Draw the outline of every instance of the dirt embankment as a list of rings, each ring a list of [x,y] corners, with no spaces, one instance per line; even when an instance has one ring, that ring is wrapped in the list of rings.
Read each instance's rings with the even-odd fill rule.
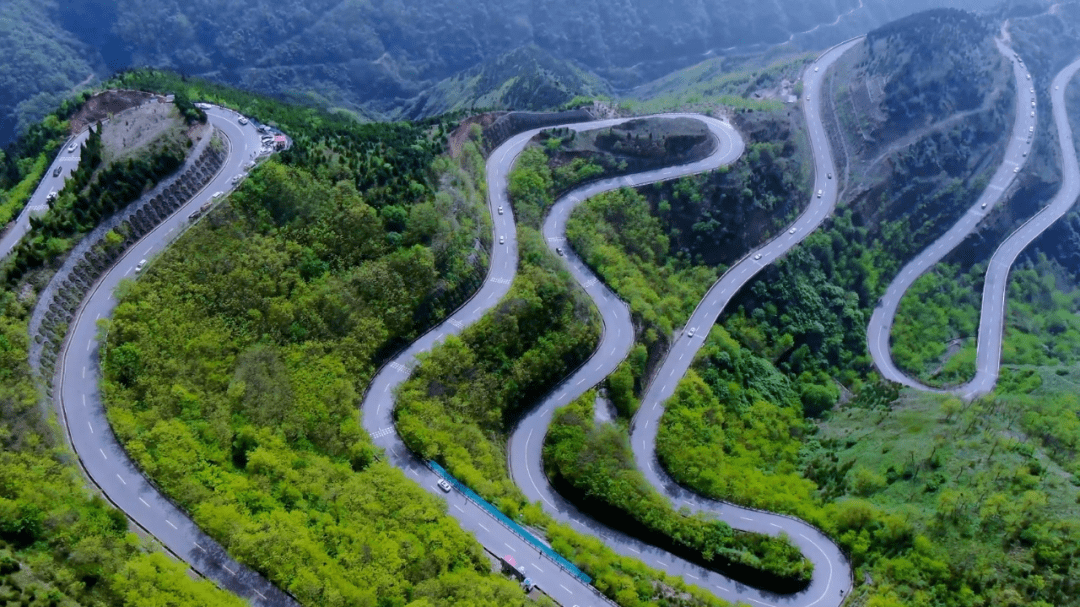
[[[76,134],[90,124],[105,120],[110,116],[120,112],[140,105],[160,96],[140,91],[122,90],[110,90],[94,95],[85,102],[82,107],[70,120],[71,132]]]

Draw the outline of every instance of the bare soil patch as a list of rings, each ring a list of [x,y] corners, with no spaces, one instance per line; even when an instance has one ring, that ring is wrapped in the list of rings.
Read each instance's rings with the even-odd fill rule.
[[[71,133],[77,133],[90,124],[106,120],[111,116],[149,101],[157,96],[147,92],[124,90],[109,90],[93,96],[85,102],[83,106],[70,120]]]
[[[103,149],[103,159],[106,164],[139,154],[142,150],[163,146],[178,146],[182,151],[189,147],[192,140],[199,136],[194,133],[188,133],[189,129],[173,104],[147,103],[127,110],[103,125],[102,137]]]

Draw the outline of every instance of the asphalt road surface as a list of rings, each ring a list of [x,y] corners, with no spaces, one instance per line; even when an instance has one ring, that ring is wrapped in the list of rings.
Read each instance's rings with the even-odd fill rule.
[[[886,291],[872,315],[867,332],[868,348],[878,370],[885,378],[922,391],[950,392],[969,400],[993,390],[999,375],[1008,273],[1020,252],[1072,206],[1077,194],[1076,162],[1071,133],[1065,113],[1063,96],[1065,85],[1076,71],[1075,63],[1067,67],[1054,78],[1054,87],[1051,91],[1055,121],[1063,147],[1064,177],[1062,188],[1052,202],[1011,235],[992,256],[985,278],[977,345],[976,372],[971,381],[949,390],[932,388],[908,376],[897,367],[891,356],[890,335],[900,300],[916,279],[936,264],[968,236],[1001,199],[1028,158],[1036,122],[1030,103],[1030,91],[1035,85],[1023,64],[1003,42],[998,41],[999,50],[1011,60],[1017,89],[1016,117],[1004,159],[981,196],[947,232],[903,267]]]
[[[700,116],[692,116],[706,123],[719,142],[716,151],[704,161],[600,181],[578,189],[558,200],[546,218],[542,231],[550,249],[563,248],[569,270],[596,303],[604,321],[603,341],[590,359],[520,421],[511,438],[509,458],[512,476],[530,499],[539,500],[552,515],[604,540],[612,549],[684,578],[689,583],[704,587],[724,598],[766,605],[838,605],[850,582],[850,569],[837,548],[822,534],[801,521],[704,500],[679,489],[677,504],[712,510],[734,527],[773,533],[788,532],[815,564],[816,574],[808,590],[794,595],[780,596],[747,587],[608,528],[580,512],[550,488],[540,466],[540,451],[554,408],[568,403],[604,379],[625,358],[634,340],[628,307],[596,278],[565,244],[564,228],[575,205],[598,193],[626,186],[636,186],[705,171],[732,162],[742,154],[744,145],[737,132],[725,122]],[[393,391],[406,379],[416,363],[416,355],[429,350],[448,334],[456,334],[477,320],[507,293],[516,273],[517,251],[512,211],[506,196],[507,176],[514,161],[538,129],[515,136],[493,152],[488,161],[489,202],[494,220],[494,242],[505,236],[505,245],[494,245],[488,276],[479,292],[452,317],[414,342],[376,375],[363,404],[363,425],[396,466],[401,467],[435,495],[444,495],[435,484],[438,478],[404,447],[393,426]],[[760,259],[746,259],[726,274],[734,290],[727,291],[723,277],[692,318],[708,330],[728,299],[763,267],[800,241],[829,215],[836,201],[835,181],[819,178],[821,195],[785,234],[759,249]],[[513,535],[491,527],[493,519],[458,496],[450,493],[451,512],[465,528],[475,530],[481,543],[497,553],[512,545]],[[548,563],[542,576],[530,574],[539,586],[561,604],[594,604],[600,600],[595,590]],[[808,115],[817,116],[819,81],[827,68],[853,41],[826,53],[807,77]],[[819,177],[833,171],[823,125],[816,119],[810,122]],[[579,131],[606,127],[620,121],[612,120],[564,126]],[[538,553],[526,545],[512,553],[521,563],[520,551],[538,560]]]
[[[523,420],[512,437],[510,463],[513,476],[525,492],[559,518],[600,537],[616,550],[711,590],[725,599],[763,605],[838,605],[851,582],[850,568],[834,544],[814,528],[795,519],[705,499],[677,486],[654,462],[655,431],[663,406],[726,304],[754,275],[808,235],[833,211],[837,194],[835,181],[821,176],[835,170],[819,112],[821,82],[829,65],[857,40],[827,51],[805,76],[805,108],[815,160],[817,180],[811,204],[790,229],[732,266],[703,299],[658,370],[634,422],[632,439],[635,455],[647,477],[680,507],[712,512],[735,528],[773,534],[786,533],[815,565],[814,579],[805,591],[792,595],[775,595],[742,585],[607,528],[585,516],[551,490],[539,466],[541,445],[554,408],[568,403],[606,377],[625,357],[634,342],[628,307],[608,290],[564,243],[565,220],[578,203],[599,192],[706,171],[736,160],[744,150],[740,136],[725,122],[699,116],[719,140],[716,152],[703,161],[593,183],[559,199],[546,220],[542,231],[551,248],[563,247],[569,270],[596,302],[605,322],[601,345],[590,359]],[[86,470],[108,497],[170,550],[221,585],[262,605],[292,604],[292,600],[255,573],[239,565],[145,480],[116,442],[107,423],[97,390],[98,370],[95,319],[109,316],[115,304],[112,292],[141,259],[152,257],[181,232],[188,214],[228,184],[259,147],[259,135],[252,125],[240,128],[232,111],[208,110],[212,122],[229,136],[233,148],[226,166],[209,186],[130,250],[98,283],[73,321],[63,356],[59,380],[62,409],[71,440]],[[457,492],[445,493],[436,487],[437,476],[405,449],[393,426],[393,389],[407,378],[419,354],[479,319],[508,292],[517,268],[516,231],[506,189],[508,170],[535,130],[518,135],[495,150],[488,161],[489,203],[494,221],[494,243],[489,274],[480,290],[449,319],[427,333],[379,370],[362,405],[364,425],[393,462],[429,491],[446,499],[449,513],[493,553],[513,555],[540,587],[562,605],[589,605],[604,602],[595,589],[564,571]],[[1074,149],[1065,146],[1066,179],[1051,205],[1010,237],[995,256],[989,271],[999,268],[1002,298],[1008,269],[1023,247],[1070,207],[1080,189]],[[991,181],[998,199],[1022,161],[1015,153],[1028,147],[1024,124],[1015,127],[1003,170],[1007,181]],[[1072,141],[1063,106],[1063,85],[1080,67],[1080,59],[1055,78],[1055,116],[1062,142]],[[44,180],[23,215],[33,212],[55,186]],[[1003,306],[993,307],[985,295],[981,331],[988,314],[1000,318]],[[576,130],[598,129],[620,121],[614,120],[566,126]],[[1028,79],[1020,66],[1014,65],[1021,86]],[[75,165],[63,152],[55,163]],[[995,350],[1000,357],[1000,319]]]
[[[177,237],[187,225],[187,216],[219,191],[229,191],[231,179],[244,171],[244,166],[253,160],[260,147],[260,136],[253,125],[240,126],[236,112],[216,108],[207,110],[210,122],[229,138],[230,154],[221,171],[205,188],[126,252],[93,288],[72,321],[58,371],[58,391],[64,423],[74,449],[87,473],[108,499],[170,551],[219,585],[259,605],[296,605],[294,601],[259,575],[231,559],[222,547],[208,537],[181,511],[152,486],[131,461],[117,441],[106,418],[98,387],[100,377],[96,320],[110,316],[116,304],[113,292],[122,280],[134,277],[134,269],[141,259],[151,259]]]
[[[815,183],[810,203],[801,216],[779,236],[732,265],[710,289],[691,316],[681,335],[677,336],[650,383],[631,426],[631,445],[638,465],[650,483],[670,498],[677,506],[712,513],[736,529],[777,535],[784,532],[814,565],[813,579],[807,589],[794,595],[777,595],[751,588],[739,588],[721,594],[725,599],[749,601],[759,605],[839,605],[851,586],[850,566],[836,545],[820,531],[804,522],[793,518],[750,509],[702,497],[678,485],[664,472],[656,459],[655,442],[664,402],[670,398],[722,311],[739,290],[767,265],[803,240],[832,213],[838,196],[837,181],[827,176],[836,171],[826,133],[820,118],[821,92],[828,67],[861,38],[837,46],[823,54],[804,74],[804,110],[814,157]]]
[[[66,179],[77,166],[81,155],[81,147],[89,135],[89,131],[85,129],[64,143],[52,164],[48,166],[44,175],[38,186],[17,218],[11,229],[0,238],[0,259],[4,258],[15,248],[22,237],[30,228],[29,220],[32,215],[43,215],[48,209],[47,198],[50,192],[59,192],[63,189]],[[57,176],[53,174],[58,168],[60,172]],[[70,149],[73,144],[75,149]]]

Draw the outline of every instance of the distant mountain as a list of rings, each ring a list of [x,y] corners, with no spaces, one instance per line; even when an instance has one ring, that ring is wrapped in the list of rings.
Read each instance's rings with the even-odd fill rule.
[[[516,49],[439,82],[402,106],[396,113],[408,117],[430,116],[461,109],[484,108],[527,110],[543,110],[561,106],[579,95],[611,95],[611,87],[606,81],[566,60],[559,60],[534,45]]]
[[[33,60],[5,63],[8,80],[19,83],[0,99],[0,115],[26,123],[41,114],[41,108],[17,105],[39,92],[58,95],[80,80],[75,73],[90,70],[100,77],[122,67],[148,65],[206,77],[266,93],[301,93],[321,105],[343,107],[371,116],[399,116],[402,107],[435,111],[446,104],[434,101],[456,88],[460,94],[490,95],[497,87],[462,87],[444,81],[481,68],[504,56],[523,58],[522,73],[544,62],[535,51],[506,56],[516,48],[531,47],[601,78],[617,89],[625,89],[714,55],[787,43],[804,48],[821,48],[916,11],[941,6],[987,9],[988,0],[776,0],[767,3],[748,0],[543,0],[307,0],[298,3],[275,0],[58,0],[6,0],[0,22],[0,51],[10,58],[26,38]],[[596,84],[590,77],[573,79],[588,89]],[[514,66],[506,61],[497,71],[505,73]],[[568,88],[573,82],[559,79]]]

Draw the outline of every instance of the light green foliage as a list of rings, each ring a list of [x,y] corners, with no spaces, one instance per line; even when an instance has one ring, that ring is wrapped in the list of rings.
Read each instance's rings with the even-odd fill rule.
[[[508,193],[513,203],[519,225],[531,227],[537,230],[540,226],[540,221],[547,209],[553,202],[552,192],[553,178],[544,152],[535,147],[529,147],[520,154],[509,177]]]
[[[665,340],[688,318],[696,303],[718,276],[717,269],[694,265],[668,255],[669,241],[659,220],[651,215],[648,202],[634,190],[622,189],[591,198],[575,211],[567,225],[567,236],[575,251],[623,298],[629,302],[636,323],[656,330]],[[646,340],[646,346],[652,349],[657,344]]]
[[[809,430],[801,417],[802,404],[790,381],[769,364],[738,345],[719,325],[712,330],[698,358],[666,404],[657,439],[657,454],[664,466],[677,480],[707,494],[769,510],[801,515],[804,504],[813,503],[815,486],[800,476],[799,456],[801,441],[797,438]]]
[[[146,605],[145,597],[167,595],[169,605],[242,605],[242,601],[206,581],[194,581],[184,568],[158,553],[150,553],[129,530],[127,518],[85,487],[85,481],[68,449],[61,447],[60,430],[46,421],[28,359],[29,339],[27,325],[34,297],[20,298],[25,282],[0,292],[0,484],[0,601],[15,605]],[[31,166],[40,153],[33,148],[49,144],[42,129],[34,126],[29,137],[6,160]],[[121,577],[141,579],[139,592],[133,593]],[[155,562],[156,571],[151,576],[144,565]]]
[[[360,395],[385,351],[409,340],[442,315],[478,271],[465,263],[479,230],[475,181],[463,167],[476,165],[473,153],[436,163],[425,131],[413,125],[358,126],[345,121],[303,130],[312,113],[279,108],[275,111],[297,122],[300,148],[257,169],[225,204],[187,232],[125,294],[112,320],[104,364],[109,420],[131,455],[160,487],[236,557],[310,605],[400,604],[419,599],[434,604],[460,604],[464,587],[475,595],[463,604],[522,605],[527,600],[514,583],[486,573],[491,567],[477,544],[445,515],[444,506],[387,464],[375,462],[375,450],[357,422]],[[382,213],[371,206],[373,200],[402,210]],[[439,195],[430,195],[429,179],[439,184]],[[375,154],[397,161],[371,161]]]
[[[986,267],[976,267],[957,281],[958,266],[941,266],[921,276],[904,295],[899,306],[892,332],[892,355],[899,367],[936,385],[956,383],[969,379],[975,370],[973,357],[956,357],[946,354],[951,340],[971,340],[976,334],[979,318],[978,304],[981,298],[981,277]],[[967,363],[953,371],[960,360]]]
[[[590,391],[556,413],[545,440],[544,455],[545,469],[554,482],[566,484],[587,499],[598,500],[613,510],[606,513],[613,520],[623,520],[625,525],[642,526],[645,533],[660,533],[682,549],[689,548],[710,566],[723,570],[732,563],[750,567],[786,586],[798,586],[809,581],[813,567],[786,538],[774,539],[763,535],[734,532],[726,523],[703,516],[686,517],[678,514],[667,499],[650,486],[635,464],[625,428],[615,424],[594,425],[592,411],[595,393]]]
[[[825,507],[830,514],[825,524],[851,552],[857,564],[877,583],[861,591],[871,602],[893,600],[906,604],[1008,604],[1010,597],[1023,596],[1028,604],[1076,605],[1075,581],[1068,571],[1079,553],[1080,526],[1073,515],[1077,490],[1056,462],[1075,464],[1068,448],[1062,449],[1048,424],[1070,417],[1075,427],[1075,395],[1041,391],[1038,396],[1012,395],[965,403],[953,397],[926,395],[902,399],[891,407],[848,407],[822,426],[817,440],[808,444],[805,466],[827,495],[861,494],[865,499],[843,498]],[[1057,437],[1069,437],[1068,422]]]
[[[978,326],[985,264],[977,264],[964,272],[958,265],[942,265],[918,279],[902,300],[893,331],[893,357],[902,368],[932,385],[959,384],[971,378],[975,370],[975,340]],[[1080,320],[1072,312],[1080,303],[1080,292],[1059,263],[1040,254],[1037,259],[1019,264],[1010,271],[1008,291],[1006,295],[1007,310],[1005,338],[1002,350],[1002,364],[1023,365],[1071,364],[1080,359]],[[950,339],[960,342],[960,348],[949,350]]]
[[[34,161],[29,171],[23,179],[8,191],[0,193],[0,225],[6,224],[16,217],[29,199],[42,177],[48,164],[48,160],[44,154],[40,154]]]
[[[519,226],[518,237],[523,264],[509,293],[493,311],[457,337],[450,337],[430,353],[398,393],[398,429],[407,444],[424,456],[445,463],[449,470],[480,493],[495,500],[515,514],[523,498],[507,475],[503,443],[511,422],[591,353],[598,337],[597,316],[581,292],[574,289],[571,277],[559,268],[537,232]]]

